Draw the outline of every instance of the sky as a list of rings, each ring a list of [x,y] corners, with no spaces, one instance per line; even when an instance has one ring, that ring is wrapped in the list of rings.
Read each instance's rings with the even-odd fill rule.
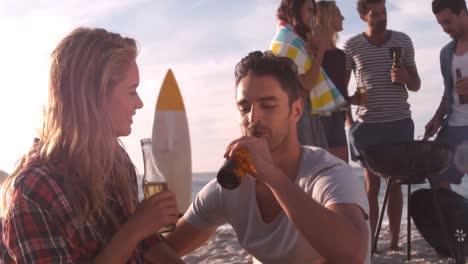
[[[137,39],[141,49],[137,62],[140,69],[140,84],[138,91],[145,105],[135,116],[131,135],[121,139],[137,168],[142,171],[143,165],[139,140],[151,136],[154,108],[158,93],[167,69],[173,69],[184,98],[190,130],[192,153],[192,167],[194,172],[216,172],[223,161],[224,148],[240,134],[235,105],[234,65],[252,50],[266,50],[275,33],[276,23],[275,12],[281,0],[246,0],[230,1],[208,0],[45,0],[0,0],[0,30],[2,37],[0,44],[0,92],[0,169],[11,174],[17,160],[28,150],[41,124],[42,111],[47,102],[49,59],[50,54],[60,40],[77,26],[99,27]],[[424,127],[438,107],[443,91],[443,85],[439,63],[439,51],[450,39],[441,29],[432,13],[429,0],[387,0],[388,28],[405,32],[412,38],[416,53],[416,61],[422,82],[421,91],[409,95],[417,136],[424,134]],[[355,6],[355,0],[338,0],[337,3],[345,17],[344,30],[340,34],[340,46],[343,41],[365,30],[367,25],[359,19]],[[354,92],[355,82],[350,82],[350,93]]]

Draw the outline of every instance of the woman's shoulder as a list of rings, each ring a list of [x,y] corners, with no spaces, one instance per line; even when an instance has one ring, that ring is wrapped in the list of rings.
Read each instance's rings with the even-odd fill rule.
[[[344,51],[338,48],[334,48],[327,50],[325,53],[325,57],[332,58],[336,58],[345,57],[345,55]]]
[[[13,184],[12,199],[12,203],[24,202],[28,203],[32,203],[41,208],[46,210],[51,209],[58,203],[56,202],[64,201],[64,195],[62,189],[58,180],[59,178],[55,176],[49,166],[40,162],[36,161],[27,165],[18,175]]]

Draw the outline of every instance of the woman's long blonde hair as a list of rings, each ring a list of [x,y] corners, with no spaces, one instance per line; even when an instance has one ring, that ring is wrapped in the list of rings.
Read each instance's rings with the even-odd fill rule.
[[[123,77],[131,62],[135,60],[138,53],[138,48],[135,40],[101,29],[77,28],[62,40],[52,53],[49,86],[48,105],[44,112],[42,129],[39,134],[40,140],[32,146],[31,150],[19,161],[13,174],[4,182],[1,199],[1,212],[3,217],[7,217],[16,178],[28,168],[28,164],[33,158],[38,160],[53,172],[58,172],[63,181],[63,191],[81,225],[87,220],[100,218],[118,225],[117,219],[107,207],[111,195],[116,193],[128,211],[133,213],[137,199],[132,190],[130,175],[134,167],[120,143],[114,131],[109,114],[106,110],[106,103],[115,86]]]
[[[313,27],[312,32],[313,37],[324,36],[328,38],[331,44],[335,46],[339,39],[339,35],[334,28],[333,24],[335,19],[337,15],[341,15],[337,6],[335,1],[321,1],[316,4],[317,9],[316,14],[314,18],[315,22]]]

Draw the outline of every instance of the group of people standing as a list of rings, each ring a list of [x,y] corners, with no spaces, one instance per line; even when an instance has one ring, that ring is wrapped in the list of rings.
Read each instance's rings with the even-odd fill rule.
[[[343,17],[335,1],[305,1],[283,1],[282,6],[292,7],[288,16],[278,12],[279,23],[289,23],[304,40],[316,67],[312,67],[299,77],[305,90],[303,100],[309,100],[309,93],[318,76],[315,72],[320,65],[348,102],[348,107],[340,108],[335,111],[309,115],[307,111],[303,115],[311,125],[298,121],[299,138],[302,144],[320,146],[348,163],[348,146],[353,160],[360,162],[364,169],[366,190],[369,202],[371,232],[375,232],[379,212],[378,201],[380,186],[380,178],[368,169],[360,154],[367,146],[412,141],[414,137],[414,126],[408,101],[408,91],[416,92],[422,87],[416,64],[413,43],[407,34],[393,30],[387,29],[387,14],[385,0],[357,0],[357,11],[361,20],[367,24],[366,31],[345,41],[341,50],[336,47],[339,32],[343,30]],[[468,140],[468,106],[460,102],[467,89],[464,79],[457,80],[455,68],[462,69],[462,76],[466,75],[463,69],[463,56],[466,51],[461,41],[466,31],[466,5],[464,0],[434,0],[433,11],[442,27],[454,40],[441,51],[441,66],[445,88],[443,99],[434,117],[426,126],[425,138],[432,137],[443,126],[436,140],[450,144],[455,148]],[[397,250],[403,203],[400,183],[393,183],[389,190],[388,216],[391,236],[390,249]],[[446,174],[433,178],[437,187],[450,188],[450,184],[460,184],[466,168],[457,168],[453,164]],[[365,94],[357,92],[352,96],[348,96],[348,86],[352,71],[357,81],[367,89]],[[354,121],[349,105],[357,105],[356,118]],[[348,143],[345,126],[349,128]]]
[[[143,201],[138,201],[135,167],[117,137],[131,134],[132,117],[143,105],[137,92],[139,73],[135,60],[138,52],[135,40],[101,29],[77,28],[62,40],[52,54],[49,91],[49,104],[44,114],[44,123],[38,139],[19,163],[15,171],[4,183],[1,198],[1,218],[0,263],[182,263],[181,257],[198,248],[212,236],[221,224],[231,223],[241,246],[251,254],[255,263],[370,263],[370,239],[377,222],[380,179],[365,168],[365,189],[348,164],[348,153],[345,124],[349,127],[349,138],[352,157],[359,158],[360,151],[370,145],[414,140],[414,127],[408,102],[408,91],[418,91],[421,85],[416,66],[413,44],[407,34],[387,29],[386,0],[357,0],[357,10],[361,19],[368,25],[366,31],[346,40],[341,51],[336,45],[344,18],[334,1],[282,0],[278,9],[278,30],[275,40],[291,42],[285,54],[275,54],[275,50],[250,52],[235,66],[236,103],[242,135],[226,147],[225,158],[233,158],[241,150],[247,150],[252,164],[240,186],[233,190],[225,190],[214,180],[205,186],[182,217],[177,220],[176,197],[169,191],[162,191]],[[464,0],[433,0],[432,7],[438,22],[453,39],[441,52],[441,65],[445,88],[441,103],[434,117],[426,127],[426,136],[430,137],[439,131],[437,139],[456,146],[468,138],[468,105],[461,98],[468,93],[468,79],[456,77],[458,68],[463,75],[468,74],[468,14]],[[309,96],[319,83],[332,86],[348,102],[323,115],[310,114],[315,111]],[[390,249],[397,249],[402,207],[401,186],[393,185],[388,210],[390,220],[391,240]],[[438,186],[448,188],[451,183],[459,183],[463,173],[453,166],[438,182]],[[366,92],[349,95],[347,87],[352,74],[366,86]],[[165,235],[155,234],[161,227],[177,222],[175,230]],[[353,119],[348,105],[358,105],[357,120]]]
[[[320,115],[311,115],[305,110],[304,115],[311,120],[318,120],[322,122],[310,122],[317,125],[315,129],[311,129],[303,123],[298,123],[299,134],[307,134],[316,141],[300,140],[303,145],[313,145],[328,149],[330,153],[348,162],[348,153],[345,123],[349,129],[349,137],[352,158],[360,159],[360,151],[370,145],[408,141],[414,139],[414,127],[408,101],[408,90],[415,92],[420,89],[420,80],[415,61],[415,53],[411,39],[404,33],[387,29],[387,16],[385,0],[357,0],[357,10],[360,17],[367,25],[367,30],[345,41],[342,51],[335,46],[344,19],[335,1],[321,1],[313,2],[305,1],[283,1],[284,6],[293,6],[292,10],[301,10],[295,16],[285,17],[280,14],[278,18],[291,24],[299,34],[301,28],[309,29],[302,34],[316,65],[302,75],[300,79],[306,79],[308,75],[314,76],[313,72],[320,64],[350,105],[357,105],[357,120],[353,120],[350,107],[340,108],[333,112]],[[401,186],[395,183],[391,186],[388,210],[391,236],[390,249],[397,249],[403,203]],[[361,162],[364,167],[366,189],[370,208],[370,224],[373,235],[378,217],[378,198],[380,187],[380,178],[367,169],[365,162]],[[353,71],[355,76],[366,88],[366,94],[357,92],[352,96],[348,96],[348,85]],[[317,81],[309,79],[311,83],[300,82],[306,90],[314,89],[312,84]],[[398,67],[394,67],[395,55],[398,59]],[[309,100],[309,94],[304,92],[304,100]],[[326,137],[326,142],[317,140]],[[309,9],[309,3],[315,8]]]

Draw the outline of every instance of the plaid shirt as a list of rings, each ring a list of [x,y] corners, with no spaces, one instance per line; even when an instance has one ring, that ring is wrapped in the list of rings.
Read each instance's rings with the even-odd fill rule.
[[[84,232],[80,233],[76,219],[76,215],[73,211],[61,187],[61,179],[53,174],[43,165],[33,164],[16,179],[14,191],[12,197],[12,206],[8,218],[2,220],[2,237],[0,243],[0,263],[90,263],[95,256],[105,247],[116,231],[112,224],[108,223],[88,221],[85,225]],[[143,252],[155,242],[155,238],[149,238],[137,245],[127,263],[144,263]],[[124,208],[123,202],[115,195],[108,205],[121,222],[125,222],[129,215]],[[92,237],[90,229],[93,225],[98,234],[96,239]],[[137,193],[136,176],[133,172],[134,184],[133,190]]]

